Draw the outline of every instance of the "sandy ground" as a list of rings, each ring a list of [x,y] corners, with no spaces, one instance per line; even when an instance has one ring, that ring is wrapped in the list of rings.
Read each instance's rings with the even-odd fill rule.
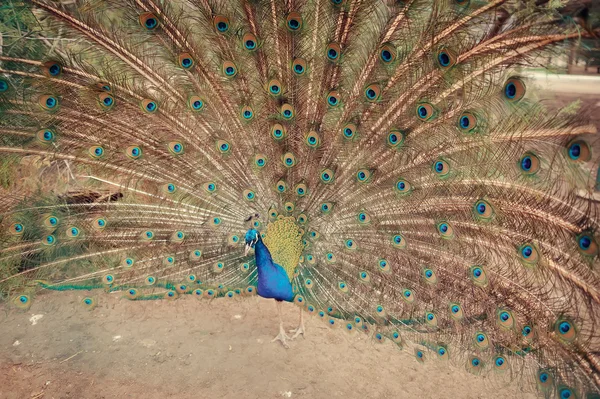
[[[40,296],[28,311],[0,307],[0,399],[41,398],[162,398],[173,395],[182,398],[343,398],[534,398],[513,387],[492,391],[488,379],[471,375],[463,368],[431,358],[421,365],[409,349],[399,350],[391,341],[380,345],[359,332],[349,334],[342,327],[332,328],[316,317],[306,317],[307,336],[292,342],[289,349],[270,341],[278,332],[278,320],[274,301],[255,297],[241,300],[219,299],[210,302],[186,296],[174,302],[166,301],[133,302],[114,294],[98,293],[99,305],[91,312],[80,306],[83,292],[48,293]],[[294,328],[298,320],[298,310],[292,303],[284,306],[284,320],[287,328]]]

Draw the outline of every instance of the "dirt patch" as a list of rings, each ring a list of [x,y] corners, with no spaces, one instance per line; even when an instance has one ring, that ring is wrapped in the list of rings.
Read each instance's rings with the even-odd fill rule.
[[[181,298],[174,302],[164,301],[131,302],[115,294],[98,294],[99,305],[90,312],[80,305],[83,292],[42,294],[27,312],[1,307],[0,335],[0,398],[163,398],[167,396],[214,398],[325,398],[329,397],[374,398],[418,397],[423,398],[493,398],[536,397],[532,394],[525,395],[515,387],[503,388],[502,394],[489,389],[492,378],[473,376],[460,367],[431,358],[421,365],[409,349],[399,350],[391,341],[380,345],[361,333],[349,334],[341,328],[330,328],[318,318],[306,317],[307,337],[291,342],[289,350],[269,341],[278,333],[278,321],[274,301],[256,297],[240,300],[217,299],[211,302],[190,297]],[[284,304],[285,327],[294,328],[298,320],[298,310],[293,304]]]

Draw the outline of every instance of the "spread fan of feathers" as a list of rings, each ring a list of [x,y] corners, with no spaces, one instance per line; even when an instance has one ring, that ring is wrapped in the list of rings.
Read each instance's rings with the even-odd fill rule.
[[[73,1],[30,0],[1,3],[2,51],[0,58],[0,176],[3,185],[0,226],[0,295],[14,305],[25,309],[48,290],[86,289],[83,305],[91,309],[102,297],[101,289],[120,292],[129,299],[241,297],[255,294],[293,302],[327,323],[413,353],[418,361],[447,361],[500,383],[519,383],[553,397],[571,398],[597,394],[600,386],[600,344],[599,205],[592,199],[599,158],[591,152],[596,129],[575,112],[549,113],[529,89],[520,68],[547,59],[548,52],[560,53],[567,42],[591,35],[585,28],[558,14],[559,1],[493,0],[283,0],[157,0]]]

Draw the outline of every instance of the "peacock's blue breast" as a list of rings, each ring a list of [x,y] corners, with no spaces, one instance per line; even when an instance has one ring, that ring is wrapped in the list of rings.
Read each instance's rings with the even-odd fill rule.
[[[291,283],[284,269],[276,263],[273,268],[264,268],[267,270],[261,270],[261,271],[258,281],[257,291],[259,296],[266,298],[271,298],[289,302],[293,301],[294,296]]]

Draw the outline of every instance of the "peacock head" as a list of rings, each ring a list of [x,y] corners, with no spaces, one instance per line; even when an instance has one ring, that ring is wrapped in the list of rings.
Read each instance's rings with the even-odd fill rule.
[[[245,236],[245,243],[246,243],[244,256],[245,255],[246,257],[250,249],[255,247],[256,243],[260,240],[260,236],[258,231],[254,229],[249,229],[251,230],[248,230]]]

